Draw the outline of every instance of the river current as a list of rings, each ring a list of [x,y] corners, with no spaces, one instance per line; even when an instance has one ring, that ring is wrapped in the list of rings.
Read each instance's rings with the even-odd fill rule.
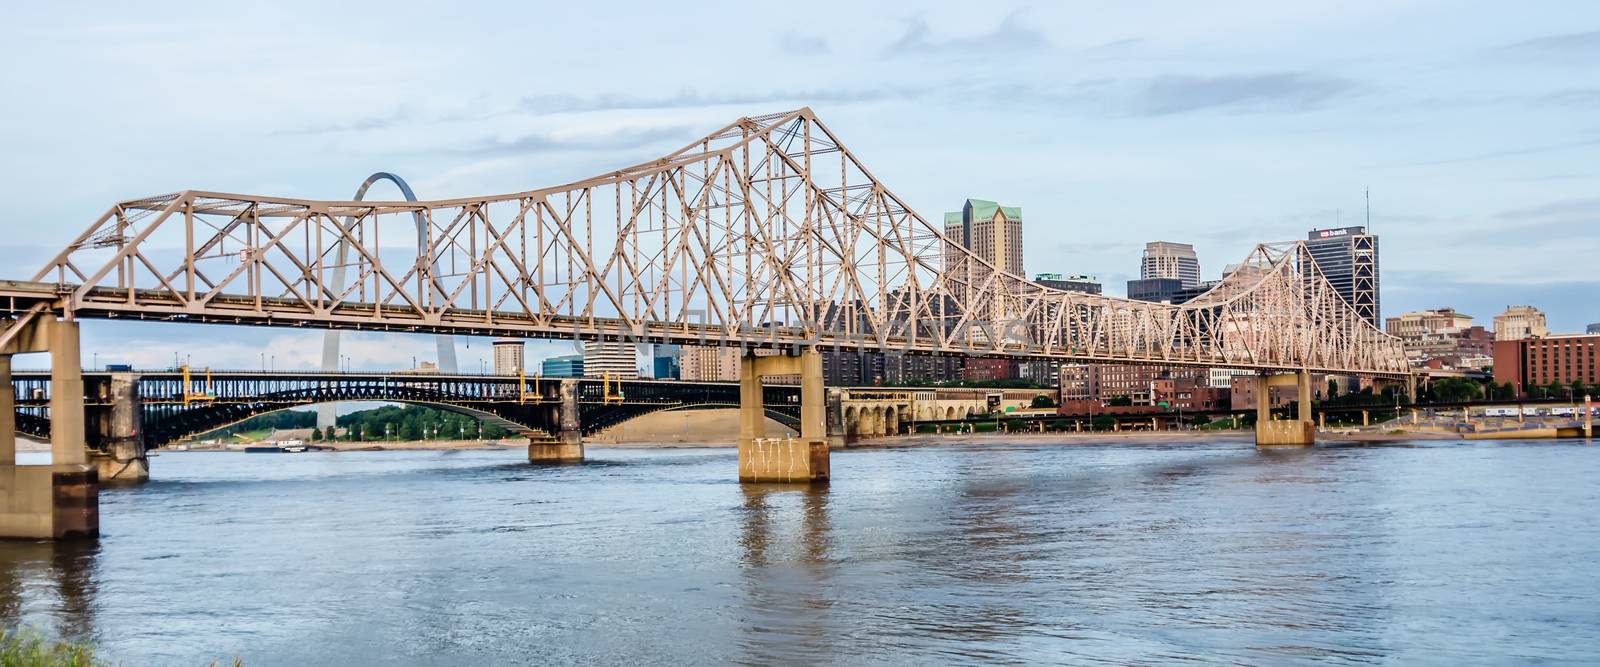
[[[241,656],[247,665],[635,663],[1084,663],[1596,663],[1600,647],[1600,447],[1576,441],[1391,444],[1259,452],[1246,441],[1151,445],[1109,440],[1089,445],[967,444],[833,452],[833,483],[812,488],[737,484],[733,449],[590,449],[584,465],[532,468],[520,452],[166,453],[153,459],[149,484],[101,492],[102,539],[92,544],[0,542],[0,626],[22,625],[95,645],[101,657],[124,664],[200,664]]]

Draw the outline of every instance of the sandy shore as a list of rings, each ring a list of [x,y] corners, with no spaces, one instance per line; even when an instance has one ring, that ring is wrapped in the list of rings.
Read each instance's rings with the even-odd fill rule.
[[[1201,444],[1219,442],[1254,443],[1254,432],[1242,430],[1211,431],[1040,433],[919,434],[858,440],[849,444],[847,448],[892,448],[974,443],[993,443],[1049,445],[1098,444],[1111,442],[1134,444]],[[1318,432],[1317,442],[1393,442],[1423,440],[1463,440],[1459,435],[1433,432]],[[678,443],[639,442],[585,443],[589,447],[650,448],[703,447],[733,447],[734,442]]]

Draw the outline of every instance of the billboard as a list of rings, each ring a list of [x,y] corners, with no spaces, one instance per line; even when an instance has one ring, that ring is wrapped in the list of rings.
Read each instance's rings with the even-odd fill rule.
[[[1315,240],[1332,238],[1355,235],[1361,235],[1365,233],[1364,227],[1359,226],[1320,230],[1313,230],[1308,233],[1308,240]]]

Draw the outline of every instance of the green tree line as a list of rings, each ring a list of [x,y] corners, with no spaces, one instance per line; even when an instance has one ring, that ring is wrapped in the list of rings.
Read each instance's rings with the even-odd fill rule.
[[[469,416],[419,405],[385,405],[377,408],[352,412],[337,417],[336,425],[345,432],[338,440],[361,441],[441,439],[446,440],[479,438],[479,420]],[[316,412],[311,410],[284,410],[256,416],[231,426],[210,433],[201,437],[225,437],[240,433],[265,430],[313,428],[316,422]],[[502,438],[510,434],[503,428],[495,424],[483,423],[481,436],[486,439]],[[315,432],[312,440],[326,440],[333,437],[333,433]]]

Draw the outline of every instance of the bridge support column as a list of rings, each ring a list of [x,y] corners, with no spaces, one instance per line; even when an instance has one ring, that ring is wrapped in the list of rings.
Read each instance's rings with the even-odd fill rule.
[[[97,470],[87,464],[84,430],[83,388],[77,323],[39,317],[11,325],[24,328],[10,333],[10,338],[0,350],[0,417],[0,477],[0,538],[56,539],[99,536]],[[50,403],[52,460],[51,465],[16,465],[15,450],[14,393],[10,370],[12,353],[49,352],[51,356],[51,399]]]
[[[738,445],[739,481],[744,482],[826,482],[830,475],[821,354],[815,348],[806,350],[798,356],[757,356],[748,352],[740,360],[740,435]],[[799,375],[801,388],[801,420],[798,438],[766,438],[762,375]]]
[[[97,425],[103,450],[91,455],[91,462],[97,469],[100,481],[144,482],[149,478],[149,467],[142,435],[142,399],[138,391],[139,376],[119,373],[112,376],[110,386],[111,409]]]
[[[12,384],[11,355],[0,355],[0,467],[16,466],[15,396],[15,390]]]
[[[581,425],[579,418],[578,379],[567,379],[560,382],[560,403],[557,433],[554,440],[530,441],[528,448],[528,457],[530,462],[541,463],[572,463],[581,462],[584,458]]]
[[[1366,409],[1361,410],[1362,420],[1362,424],[1365,428],[1365,426],[1370,426],[1370,411]]]
[[[1315,440],[1315,430],[1311,417],[1310,386],[1309,371],[1300,371],[1293,375],[1257,375],[1254,385],[1257,415],[1255,434],[1257,447],[1311,446]],[[1270,393],[1272,386],[1288,386],[1292,383],[1297,388],[1296,420],[1271,420]]]

